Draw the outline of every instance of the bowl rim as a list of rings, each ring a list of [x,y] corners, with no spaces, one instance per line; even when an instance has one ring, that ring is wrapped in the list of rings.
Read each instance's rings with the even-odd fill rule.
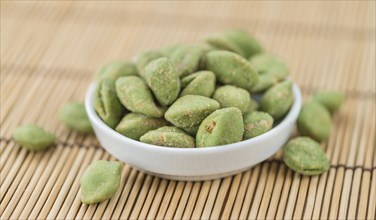
[[[96,87],[96,83],[92,82],[89,86],[85,98],[85,105],[86,111],[90,120],[94,125],[100,129],[109,136],[118,139],[125,144],[129,143],[137,146],[145,150],[158,151],[162,153],[187,153],[198,154],[215,153],[231,151],[235,150],[239,148],[247,147],[251,147],[254,143],[258,142],[262,142],[267,139],[274,134],[279,132],[286,128],[290,123],[295,123],[301,108],[302,102],[302,97],[301,92],[297,84],[293,82],[292,89],[293,89],[294,101],[289,111],[284,118],[278,125],[274,127],[270,130],[256,137],[238,142],[230,144],[216,146],[196,148],[177,148],[167,147],[149,144],[134,140],[122,135],[115,130],[111,128],[101,120],[94,109],[94,96]]]

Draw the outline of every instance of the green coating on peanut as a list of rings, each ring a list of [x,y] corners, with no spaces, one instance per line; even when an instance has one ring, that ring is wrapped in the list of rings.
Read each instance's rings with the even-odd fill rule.
[[[92,131],[92,127],[86,112],[84,104],[77,102],[69,102],[71,103],[66,103],[61,109],[59,113],[59,117],[62,122],[68,127],[78,132],[85,133],[91,133]]]
[[[220,83],[230,85],[234,85],[245,89],[251,91],[254,86],[258,83],[259,77],[257,72],[246,59],[234,53],[226,51],[212,51],[208,53],[207,52],[205,61],[207,70],[214,72],[217,78]]]
[[[142,77],[143,77],[145,68],[147,65],[148,64],[152,61],[159,58],[164,57],[164,56],[161,52],[157,51],[147,51],[142,53],[137,56],[136,66],[138,71],[138,74]]]
[[[118,125],[117,125],[115,130],[127,137],[135,140],[139,140],[141,136],[148,132],[149,131],[154,130],[160,127],[168,125],[168,122],[162,118],[153,118],[142,114],[136,113],[130,113],[123,117],[123,118]]]
[[[119,100],[116,93],[115,85],[115,81],[110,78],[105,78],[98,82],[94,96],[94,108],[100,117],[109,127],[114,128],[118,123],[123,115],[124,109]]]
[[[224,108],[216,111],[211,114],[203,120],[200,126],[196,136],[196,147],[209,147],[213,146],[229,144],[234,143],[241,141],[243,136],[244,130],[244,126],[242,114],[240,110],[231,106],[230,108]]]
[[[288,77],[289,73],[289,71],[285,63],[282,61],[277,57],[273,55],[265,53],[260,53],[250,58],[250,62],[254,68],[258,71],[260,75],[268,73],[275,76],[278,81],[280,81],[284,80]]]
[[[156,98],[162,105],[166,106],[172,103],[178,97],[180,90],[180,79],[176,68],[174,64],[166,57],[162,57],[154,60],[145,67],[144,78],[146,82],[149,87],[153,92]]]
[[[209,71],[200,71],[185,77],[181,80],[181,85],[183,88],[182,92],[180,93],[180,97],[186,95],[199,95],[209,97],[211,97],[215,89],[215,86],[216,78],[214,73]]]
[[[188,128],[183,128],[184,132],[185,131],[194,137],[195,137],[197,132],[199,128],[199,126],[200,125]]]
[[[116,90],[118,97],[120,101],[123,105],[125,107],[129,110],[136,113],[140,113],[152,117],[163,117],[165,109],[156,105],[154,101],[153,96],[151,92],[147,86],[141,78],[136,76],[129,76],[127,77],[120,77],[116,82]]]
[[[258,83],[252,88],[252,92],[262,92],[268,89],[274,85],[278,83],[278,81],[279,81],[275,75],[269,72],[262,74],[260,74]]]
[[[323,141],[328,139],[332,125],[331,116],[328,110],[324,106],[319,103],[314,101],[310,101],[310,102],[303,104],[300,114],[299,114],[297,123],[299,131],[302,135],[308,136],[318,141]]]
[[[42,128],[38,126],[29,124],[30,125],[23,125],[16,128],[13,134],[13,136],[14,140],[24,148],[27,150],[32,151],[41,151],[46,149],[50,147],[54,144],[56,138],[54,134],[49,132],[47,132]]]
[[[251,98],[249,107],[247,111],[248,112],[255,111],[259,109],[260,105],[255,99]]]
[[[279,119],[287,113],[292,105],[294,100],[294,98],[292,90],[292,82],[290,81],[286,81],[279,83],[267,90],[261,100],[261,109],[266,112],[270,114],[274,119],[274,120],[278,120]]]
[[[249,112],[244,114],[243,116],[244,120],[244,134],[243,139],[249,139],[260,135],[270,130],[273,126],[273,119],[269,114],[265,112],[253,111],[254,112]]]
[[[249,93],[247,90],[237,87],[229,85],[225,85],[227,86],[222,86],[218,88],[215,92],[213,96],[213,99],[217,100],[220,104],[220,108],[234,107],[238,108],[243,114],[249,110],[249,106],[251,103],[251,98]]]
[[[320,145],[320,144],[308,137],[298,137],[290,140],[283,148],[283,159],[286,165],[293,170],[301,174],[306,175],[318,175],[323,173],[330,168],[330,163]]]
[[[198,70],[201,58],[204,54],[205,50],[203,47],[197,46],[192,46],[182,45],[174,51],[171,55],[171,59],[175,64],[180,77],[183,77],[188,75]]]
[[[166,120],[170,122],[177,127],[182,128],[191,128],[197,126],[210,114],[215,110],[219,109],[220,105],[217,101],[203,96],[193,95],[186,95],[176,100],[170,107],[166,112],[165,115]]]
[[[231,30],[224,32],[223,36],[231,41],[241,49],[243,54],[244,54],[244,57],[248,58],[263,51],[261,44],[259,43],[257,39],[252,36],[247,32],[242,30]]]
[[[137,69],[135,64],[131,62],[127,61],[114,61],[102,67],[97,73],[96,78],[98,82],[104,78],[110,78],[114,80],[122,76],[125,76],[138,75]]]
[[[93,204],[102,202],[111,198],[116,194],[120,185],[121,181],[121,176],[122,166],[120,162],[110,161],[98,160],[89,165],[82,175],[80,180],[81,192],[81,199],[82,203],[87,204]]]
[[[165,126],[148,132],[140,138],[140,141],[146,143],[161,146],[180,148],[194,148],[195,146],[195,139],[181,129],[171,126]]]
[[[324,90],[320,90],[322,91],[317,91],[313,96],[312,98],[313,100],[318,102],[327,108],[330,112],[332,114],[339,110],[345,100],[345,96],[344,93],[336,91]]]
[[[243,57],[245,57],[245,55],[241,48],[232,41],[229,39],[223,36],[213,36],[215,37],[210,37],[206,39],[206,43],[215,48],[220,50],[224,50],[228,51],[233,52]]]

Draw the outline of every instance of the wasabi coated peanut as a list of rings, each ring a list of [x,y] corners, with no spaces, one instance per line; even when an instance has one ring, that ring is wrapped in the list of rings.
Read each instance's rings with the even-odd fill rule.
[[[252,92],[262,92],[266,90],[274,85],[278,83],[278,81],[279,81],[275,75],[269,72],[266,72],[268,73],[260,74],[259,78],[259,82],[252,88]]]
[[[182,77],[186,76],[198,70],[200,62],[201,57],[204,55],[205,50],[203,47],[197,46],[191,46],[183,45],[179,47],[175,49],[175,50],[171,55],[171,59],[175,64],[176,65],[179,76]]]
[[[220,35],[208,38],[206,41],[208,44],[218,49],[230,51],[238,54],[243,57],[248,58],[263,51],[260,43],[253,37],[245,31],[241,30],[230,30],[225,32]]]
[[[323,141],[328,139],[330,132],[332,123],[330,114],[328,110],[324,106],[319,103],[314,101],[310,101],[310,102],[303,104],[298,119],[297,123],[299,132],[303,135],[308,136],[318,141]]]
[[[117,126],[115,130],[127,137],[135,140],[139,140],[141,136],[148,132],[148,131],[156,129],[160,127],[168,125],[168,122],[162,118],[154,118],[144,115],[137,113],[130,113],[125,116],[124,117]]]
[[[261,109],[266,112],[270,114],[274,119],[274,120],[278,120],[279,119],[287,113],[292,105],[294,100],[292,89],[292,82],[290,81],[285,81],[280,83],[279,83],[267,90],[261,100]]]
[[[196,147],[207,147],[235,143],[241,141],[243,136],[244,130],[244,126],[242,114],[240,110],[231,106],[230,108],[224,108],[216,111],[211,114],[203,120],[196,135]]]
[[[261,44],[253,37],[247,32],[242,30],[230,30],[223,33],[224,37],[230,40],[236,44],[242,51],[245,56],[244,57],[248,58],[263,51]]]
[[[206,39],[206,43],[215,48],[220,50],[224,50],[228,51],[233,52],[243,57],[245,57],[246,56],[240,47],[234,43],[234,42],[229,39],[222,36],[213,36],[215,37],[210,37]]]
[[[249,139],[260,135],[270,130],[273,126],[273,119],[269,114],[265,112],[254,111],[252,112],[248,112],[243,115],[244,121],[244,134],[243,139]]]
[[[213,96],[213,99],[217,100],[220,104],[221,108],[231,107],[235,107],[237,108],[243,113],[247,112],[251,103],[251,99],[250,95],[248,91],[244,89],[229,85],[218,87]]]
[[[234,53],[226,51],[212,51],[207,53],[205,59],[206,69],[215,73],[218,81],[223,84],[234,85],[245,89],[249,91],[258,83],[259,77],[257,72],[246,59]]]
[[[199,128],[199,125],[196,126],[188,128],[183,128],[184,132],[185,131],[191,135],[195,137],[197,132]]]
[[[180,79],[176,68],[174,64],[166,57],[162,57],[154,60],[147,65],[144,70],[144,78],[146,82],[149,87],[153,92],[156,98],[162,105],[166,106],[171,104],[178,97],[180,90]]]
[[[194,148],[195,146],[195,141],[193,137],[192,137],[182,130],[178,128],[171,126],[165,126],[148,132],[141,137],[140,140],[142,142],[155,145],[162,146],[180,148]]]
[[[17,127],[13,134],[13,136],[14,140],[24,148],[27,150],[34,151],[39,151],[44,150],[48,148],[54,144],[56,138],[54,134],[47,132],[42,128],[38,126],[28,124],[30,125],[24,125]]]
[[[98,82],[96,90],[94,96],[94,107],[99,116],[109,127],[114,128],[120,120],[122,116],[124,109],[119,100],[116,93],[115,85],[115,81],[110,78],[105,78]]]
[[[220,108],[220,104],[216,101],[212,99],[203,96],[193,95],[186,95],[176,100],[169,108],[166,112],[165,115],[166,120],[170,122],[177,127],[182,128],[191,128],[197,126],[210,114],[214,111]]]
[[[213,72],[207,71],[199,71],[183,78],[181,81],[182,90],[180,94],[180,97],[186,95],[199,95],[209,97],[211,97],[215,89],[215,84],[216,78]]]
[[[274,75],[278,81],[279,81],[283,80],[287,78],[289,74],[289,71],[285,63],[280,60],[280,59],[273,55],[264,53],[260,53],[250,58],[250,62],[253,67],[257,70],[260,75],[268,73]]]
[[[61,109],[59,113],[59,117],[62,122],[68,127],[78,132],[85,133],[91,133],[92,131],[92,127],[86,112],[85,107],[82,103],[76,102],[72,102],[65,104]]]
[[[96,76],[97,81],[99,81],[104,78],[110,78],[114,80],[122,76],[138,75],[136,66],[132,62],[126,61],[114,61],[110,63],[101,68],[98,72]]]
[[[116,90],[118,97],[120,101],[123,105],[125,107],[132,112],[144,114],[151,117],[163,117],[165,110],[154,103],[153,96],[151,92],[147,86],[141,78],[136,76],[129,76],[127,77],[120,77],[116,82]]]
[[[283,160],[288,167],[297,172],[304,175],[318,175],[323,173],[329,169],[330,165],[328,160],[320,145],[320,144],[308,137],[299,137],[292,139],[284,146],[283,151]]]
[[[330,112],[332,114],[339,110],[345,100],[345,96],[342,92],[326,90],[320,90],[322,91],[317,91],[313,96],[312,98],[313,100],[318,102],[327,108]]]
[[[142,78],[144,74],[144,70],[148,63],[149,63],[154,60],[165,56],[160,52],[158,51],[147,51],[142,53],[137,56],[136,66],[138,71],[138,73]]]
[[[94,162],[88,166],[81,177],[80,181],[81,189],[81,199],[82,203],[87,204],[93,204],[102,202],[111,198],[116,194],[120,185],[121,180],[121,176],[122,166],[120,162],[99,160]]]
[[[251,98],[249,107],[247,111],[248,112],[255,111],[259,109],[260,105],[255,99]]]

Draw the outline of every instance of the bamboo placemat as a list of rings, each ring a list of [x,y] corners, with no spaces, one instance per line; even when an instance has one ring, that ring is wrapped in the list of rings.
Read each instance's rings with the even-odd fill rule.
[[[256,219],[300,219],[305,218],[376,219],[376,163],[375,116],[376,112],[375,45],[375,1],[293,2],[272,1],[254,2],[127,2],[71,1],[9,2],[1,1],[1,45],[0,184],[0,219],[88,218],[193,219]],[[232,177],[207,182],[178,182],[161,179],[144,174],[124,165],[121,189],[113,199],[98,205],[82,205],[79,199],[79,177],[91,161],[100,159],[115,160],[103,150],[93,135],[80,135],[65,128],[57,119],[57,111],[66,101],[82,100],[95,70],[108,61],[121,58],[129,59],[140,51],[180,42],[185,43],[198,42],[207,35],[220,32],[231,27],[242,27],[250,31],[261,40],[268,50],[282,57],[289,65],[293,79],[301,86],[305,100],[317,88],[329,88],[344,91],[348,98],[343,108],[334,118],[334,126],[329,141],[323,146],[331,162],[331,169],[321,176],[305,177],[291,171],[280,160],[281,153],[247,171]],[[40,153],[30,153],[20,148],[11,137],[14,127],[25,123],[36,123],[58,134],[58,142],[53,149]]]

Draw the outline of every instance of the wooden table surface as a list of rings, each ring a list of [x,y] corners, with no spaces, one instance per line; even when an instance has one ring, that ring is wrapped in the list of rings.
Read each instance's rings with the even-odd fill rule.
[[[1,1],[1,40],[0,171],[0,219],[50,218],[66,219],[111,218],[221,219],[323,218],[376,219],[376,170],[375,109],[376,105],[375,38],[375,1],[251,1],[229,2],[217,1],[199,2],[157,1],[153,2],[49,1],[28,2],[24,1]],[[144,50],[153,49],[175,43],[198,43],[206,36],[233,27],[240,27],[250,31],[265,45],[266,50],[283,58],[290,68],[292,77],[301,87],[305,100],[317,89],[324,88],[345,91],[348,100],[339,113],[334,116],[334,125],[329,141],[323,145],[331,164],[330,170],[320,176],[306,177],[293,172],[281,162],[280,153],[253,168],[235,176],[213,181],[197,182],[178,182],[161,179],[138,172],[127,165],[124,166],[121,188],[113,199],[98,205],[82,205],[79,198],[79,177],[91,161],[100,159],[115,160],[103,150],[94,135],[81,135],[65,128],[57,119],[57,112],[65,102],[75,100],[82,101],[86,90],[95,72],[100,66],[113,59],[127,59]],[[58,139],[56,147],[44,152],[32,153],[21,149],[12,138],[12,133],[16,126],[26,123],[36,123],[57,134]]]

